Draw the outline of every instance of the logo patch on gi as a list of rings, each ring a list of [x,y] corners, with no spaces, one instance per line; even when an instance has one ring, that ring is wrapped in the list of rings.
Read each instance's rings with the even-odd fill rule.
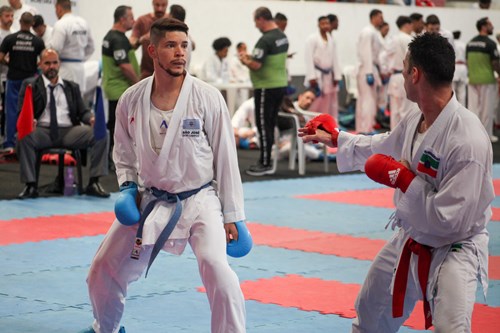
[[[118,61],[126,59],[127,55],[127,53],[122,49],[118,50],[115,50],[113,53],[114,58],[117,62]]]
[[[182,125],[182,136],[185,137],[199,137],[201,132],[201,127],[200,120],[198,119],[184,119]]]
[[[435,155],[435,154],[428,150],[424,150],[424,152],[421,157],[419,163],[417,167],[417,171],[421,172],[430,176],[431,177],[436,178],[438,169],[439,168],[440,158]]]

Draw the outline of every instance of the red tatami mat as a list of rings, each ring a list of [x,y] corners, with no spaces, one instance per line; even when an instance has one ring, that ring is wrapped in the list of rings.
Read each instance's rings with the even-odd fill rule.
[[[255,223],[247,223],[248,227],[252,235],[255,244],[292,250],[299,250],[307,252],[311,252],[365,260],[372,260],[386,242],[383,240],[377,240],[361,237],[355,237],[344,235],[299,229],[266,225]]]
[[[2,231],[0,234],[0,245],[18,244],[28,242],[34,242],[46,240],[51,240],[64,238],[90,236],[94,236],[106,233],[115,218],[114,212],[104,212],[102,213],[96,213],[69,215],[63,215],[43,217],[18,219],[14,219],[7,221],[1,223]]]
[[[297,198],[308,199],[341,203],[367,206],[371,206],[383,208],[394,208],[393,199],[394,189],[390,188],[381,188],[383,189],[361,190],[346,191],[318,194],[297,196]]]
[[[296,198],[324,201],[358,205],[392,209],[395,208],[393,201],[394,189],[390,188],[381,188],[383,189],[361,190],[347,191],[308,195],[297,196]],[[500,208],[492,207],[492,221],[500,221]],[[500,189],[500,182],[495,181],[495,192]]]
[[[267,304],[275,304],[285,307],[292,307],[307,311],[316,311],[323,314],[335,314],[347,318],[352,318],[356,316],[354,308],[355,300],[360,288],[359,284],[347,284],[336,281],[328,281],[317,278],[308,278],[298,275],[287,275],[264,279],[253,281],[243,281],[241,286],[246,300],[252,300]],[[500,332],[500,323],[497,319],[500,315],[500,308],[487,306],[482,304],[475,304],[472,322],[472,332],[495,333]],[[422,307],[422,302],[418,302],[409,318],[404,325],[419,330],[424,330],[424,319]],[[204,288],[200,286],[199,291],[205,292]]]
[[[346,257],[364,260],[373,260],[376,255],[387,241],[384,240],[372,239],[361,237],[355,237],[344,235],[299,229],[287,227],[281,227],[256,223],[246,223],[252,235],[253,240],[255,245],[264,245],[277,248],[282,248],[307,252],[319,253],[327,255],[335,255],[341,257]],[[489,256],[489,278],[492,279],[500,280],[500,256]]]

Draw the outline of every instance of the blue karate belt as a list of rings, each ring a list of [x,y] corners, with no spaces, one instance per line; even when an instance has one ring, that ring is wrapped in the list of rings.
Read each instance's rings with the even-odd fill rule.
[[[149,261],[146,272],[145,277],[147,276],[149,269],[159,252],[162,248],[175,227],[182,213],[182,208],[181,201],[188,198],[211,185],[211,182],[210,182],[196,189],[178,193],[170,193],[166,191],[158,189],[154,187],[148,190],[157,198],[148,203],[141,215],[139,222],[139,227],[137,231],[135,244],[131,256],[132,259],[139,259],[140,248],[142,244],[142,239],[143,227],[146,219],[153,209],[157,202],[162,201],[176,204],[174,212],[167,224],[160,234],[154,245]]]
[[[314,65],[315,69],[319,70],[322,74],[326,75],[334,71],[330,68],[331,69],[326,69],[322,68],[319,66],[315,64]]]

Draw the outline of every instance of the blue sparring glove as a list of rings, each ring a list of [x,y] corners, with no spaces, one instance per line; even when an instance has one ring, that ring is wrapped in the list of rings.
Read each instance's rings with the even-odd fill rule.
[[[373,74],[366,74],[366,81],[368,85],[372,86],[374,83],[375,82]]]
[[[136,199],[138,192],[137,184],[134,182],[129,182],[127,181],[120,186],[120,193],[115,203],[114,211],[117,218],[120,223],[124,225],[130,226],[135,224],[139,222],[140,218],[140,213],[137,204]]]
[[[235,222],[238,232],[238,241],[232,240],[227,244],[227,254],[232,257],[238,258],[247,255],[250,251],[253,245],[252,237],[244,221],[239,221]]]

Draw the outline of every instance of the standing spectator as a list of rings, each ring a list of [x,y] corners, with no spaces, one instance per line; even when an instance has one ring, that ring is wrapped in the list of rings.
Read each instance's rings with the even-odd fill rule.
[[[411,34],[412,30],[411,19],[406,16],[399,16],[396,21],[399,31],[391,40],[387,48],[387,57],[385,61],[391,74],[388,84],[388,91],[390,107],[390,130],[394,129],[399,122],[414,108],[417,107],[416,104],[408,100],[404,87],[404,83],[403,70],[404,66],[403,61],[406,55],[408,48],[408,46],[412,39]]]
[[[139,81],[139,76],[140,72],[138,62],[136,58],[134,50],[125,34],[128,31],[132,29],[134,22],[134,18],[132,8],[128,6],[118,6],[114,13],[114,23],[111,29],[104,38],[102,46],[102,65],[103,77],[102,84],[104,92],[108,100],[108,120],[107,125],[110,135],[110,152],[114,144],[115,112],[118,101],[120,97],[127,88]]]
[[[423,15],[419,13],[412,13],[410,16],[412,28],[412,32],[411,34],[413,38],[422,34],[425,26]]]
[[[489,18],[485,17],[477,20],[476,27],[479,34],[466,44],[466,55],[469,81],[468,88],[468,108],[473,112],[477,114],[484,126],[490,138],[491,142],[498,142],[498,137],[493,134],[493,125],[494,111],[498,101],[498,85],[500,78],[495,78],[494,71],[500,76],[500,65],[499,54],[495,42],[488,37],[493,34],[493,26]]]
[[[35,31],[36,35],[43,39],[44,43],[48,45],[52,37],[53,31],[53,27],[46,25],[42,16],[40,15],[35,15],[34,18],[33,30]]]
[[[425,24],[425,32],[433,33],[437,33],[446,38],[451,45],[454,46],[454,40],[453,35],[450,31],[442,29],[438,16],[434,14],[432,14],[427,16]]]
[[[338,83],[341,79],[341,69],[338,61],[337,50],[330,34],[330,20],[325,16],[318,17],[318,31],[307,38],[305,48],[305,58],[306,72],[304,85],[309,88],[318,92],[316,98],[309,108],[313,111],[330,114],[336,119],[338,118]]]
[[[453,88],[456,94],[458,100],[462,105],[466,106],[466,91],[468,79],[468,74],[466,62],[466,57],[465,53],[466,47],[465,43],[460,40],[461,32],[459,31],[453,31],[454,41],[454,47],[456,60],[455,63],[455,71],[453,81]]]
[[[334,14],[328,14],[327,17],[329,19],[330,23],[330,34],[332,34],[334,30],[338,30],[339,25],[339,21],[337,16]]]
[[[288,21],[287,17],[283,14],[279,12],[275,14],[274,19],[275,22],[279,29],[283,32],[284,32],[287,26]]]
[[[203,65],[202,72],[202,79],[207,82],[214,83],[228,83],[230,74],[228,61],[227,57],[229,49],[231,45],[231,41],[226,37],[219,37],[212,43],[212,47],[215,52],[207,58]]]
[[[107,136],[97,141],[94,136],[93,126],[95,122],[95,118],[91,111],[84,105],[78,85],[71,81],[63,80],[58,74],[60,62],[57,52],[52,49],[46,49],[41,53],[40,66],[42,75],[25,80],[20,91],[20,97],[19,110],[21,110],[27,85],[31,85],[33,90],[33,109],[36,122],[36,127],[33,132],[20,140],[19,144],[20,178],[26,185],[19,198],[34,198],[38,196],[35,168],[36,160],[36,153],[40,150],[53,147],[64,147],[70,149],[83,149],[90,148],[90,176],[88,185],[85,194],[105,198],[111,195],[102,188],[98,177],[108,175],[107,158],[106,152],[108,145],[108,140]],[[58,189],[61,194],[64,189]]]
[[[161,18],[168,17],[166,12],[168,5],[168,0],[152,0],[153,12],[140,16],[135,22],[130,39],[131,45],[136,49],[140,46],[142,46],[142,55],[140,65],[141,72],[140,79],[151,76],[154,70],[153,65],[153,61],[148,51],[148,46],[150,43],[149,31],[151,26],[154,21]]]
[[[0,121],[0,137],[4,138],[5,134],[5,120],[6,116],[5,109],[5,89],[7,77],[8,66],[4,64],[0,63],[0,92],[1,96]],[[9,6],[2,6],[0,9],[0,45],[6,36],[12,33],[11,27],[13,22],[13,9]]]
[[[286,93],[287,79],[286,63],[288,47],[288,40],[286,36],[278,27],[273,18],[270,10],[265,7],[258,7],[254,13],[254,19],[255,25],[263,34],[256,44],[253,51],[252,56],[245,54],[240,55],[240,61],[250,69],[251,80],[254,88],[255,108],[255,114],[260,143],[260,157],[258,163],[246,170],[247,174],[254,176],[260,176],[274,173],[271,162],[271,153],[274,140],[274,129],[278,113],[282,100]]]
[[[377,9],[373,9],[370,13],[370,24],[362,30],[357,43],[357,51],[359,63],[357,78],[358,91],[359,95],[356,102],[355,121],[355,128],[357,132],[369,133],[374,131],[376,113],[378,108],[377,103],[377,87],[382,85],[379,69],[379,54],[382,48],[383,42],[382,37],[379,30],[384,21],[382,12]]]
[[[16,126],[18,114],[18,109],[17,109],[19,93],[23,80],[36,74],[38,57],[45,46],[43,40],[30,32],[33,22],[33,14],[26,12],[21,15],[20,24],[21,30],[5,37],[0,46],[0,62],[6,63],[6,57],[8,57],[8,67],[6,87],[6,137],[2,148],[13,151],[16,144]]]
[[[23,1],[19,0],[8,0],[10,7],[14,10],[14,14],[12,26],[11,28],[13,32],[15,32],[19,31],[21,27],[20,26],[19,21],[21,17],[22,14],[26,12],[30,12],[33,16],[37,14],[37,10],[33,7],[29,5],[23,3]]]
[[[79,86],[83,96],[87,90],[85,76],[85,71],[83,62],[89,58],[94,51],[94,43],[89,26],[86,21],[82,18],[73,14],[71,7],[71,0],[56,0],[55,7],[56,15],[59,20],[55,23],[51,40],[48,47],[55,49],[58,53],[61,61],[60,72],[60,76],[64,79],[76,82]]]
[[[186,15],[186,11],[185,10],[182,6],[175,4],[170,6],[170,17],[178,20],[182,22],[185,22]],[[192,52],[195,50],[196,46],[194,41],[192,38],[191,34],[189,34],[188,39],[187,59],[186,68],[189,70],[191,59]]]

